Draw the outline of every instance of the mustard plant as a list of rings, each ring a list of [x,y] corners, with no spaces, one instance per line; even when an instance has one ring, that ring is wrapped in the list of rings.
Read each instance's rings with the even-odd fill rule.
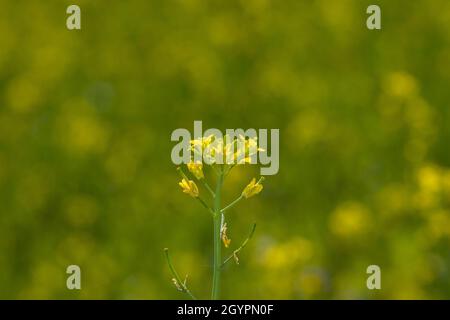
[[[243,199],[248,199],[262,192],[264,177],[254,178],[242,190],[238,197],[222,208],[222,192],[225,181],[230,172],[236,165],[253,164],[257,152],[264,152],[265,150],[258,148],[257,137],[247,138],[241,135],[232,139],[228,136],[218,138],[213,135],[196,139],[190,141],[190,150],[195,154],[200,154],[202,161],[198,161],[199,157],[191,158],[191,162],[186,165],[187,171],[180,167],[176,168],[181,178],[179,185],[183,192],[199,202],[210,214],[213,224],[213,265],[211,299],[219,299],[221,274],[223,267],[232,260],[239,265],[238,254],[247,244],[255,232],[256,224],[253,224],[247,237],[241,244],[233,250],[232,254],[224,259],[222,252],[222,245],[227,249],[231,244],[231,240],[227,234],[228,227],[226,213]],[[168,249],[166,247],[165,256],[173,277],[172,281],[177,289],[186,294],[192,299],[196,299],[187,285],[187,276],[182,280],[173,265]],[[204,164],[212,169],[211,172],[216,176],[214,189],[210,186],[204,172]],[[201,184],[205,193],[201,192],[197,184]]]

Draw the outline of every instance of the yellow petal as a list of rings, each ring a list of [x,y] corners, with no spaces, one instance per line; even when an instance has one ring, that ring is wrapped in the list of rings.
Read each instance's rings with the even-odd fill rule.
[[[178,183],[183,190],[183,192],[195,198],[199,196],[199,193],[198,188],[194,181],[190,180],[182,179],[182,181]]]
[[[191,162],[187,164],[188,170],[199,180],[204,178],[204,175],[202,170],[203,166],[202,163],[195,163]]]
[[[250,183],[246,186],[242,193],[243,196],[247,199],[261,192],[263,188],[263,186],[260,182],[256,183],[256,179],[254,178],[253,178]]]

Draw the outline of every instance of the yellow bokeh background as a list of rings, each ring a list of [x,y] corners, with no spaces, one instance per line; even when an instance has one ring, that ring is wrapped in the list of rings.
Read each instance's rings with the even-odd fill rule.
[[[369,31],[366,27],[366,8],[374,1],[346,0],[258,0],[204,1],[198,0],[62,1],[0,0],[0,299],[177,299],[185,297],[173,287],[162,249],[168,246],[180,275],[187,275],[190,288],[199,298],[209,297],[212,267],[212,221],[197,203],[180,191],[179,177],[170,158],[172,130],[179,128],[193,129],[193,120],[202,120],[204,128],[280,128],[280,172],[265,179],[262,193],[243,202],[227,213],[230,251],[245,238],[252,223],[257,222],[256,235],[240,255],[240,265],[229,264],[223,273],[223,299],[450,299],[450,115],[450,2],[446,0],[376,1],[382,8],[382,30]],[[258,168],[250,166],[235,169],[226,181],[224,202],[232,201],[258,172]],[[66,266],[78,264],[82,271],[82,290],[73,291],[66,289]],[[81,7],[82,29],[70,31],[65,27],[67,6],[75,3]],[[373,264],[381,266],[382,290],[366,289],[366,267]]]

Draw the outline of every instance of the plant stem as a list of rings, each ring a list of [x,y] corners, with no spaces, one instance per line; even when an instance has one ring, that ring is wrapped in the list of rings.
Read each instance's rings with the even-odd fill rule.
[[[247,237],[241,245],[241,246],[234,250],[232,255],[231,255],[222,263],[221,268],[225,266],[227,262],[234,258],[235,259],[237,264],[238,264],[237,255],[247,244],[252,237],[255,231],[256,227],[256,223],[254,223],[248,237]]]
[[[181,281],[181,279],[178,274],[173,265],[169,254],[169,250],[170,249],[166,248],[164,250],[167,263],[173,276],[181,290],[183,292],[187,294],[194,300],[196,300],[195,296],[191,293],[186,284],[186,279],[185,281]]]
[[[209,191],[212,197],[215,198],[215,194],[214,192],[206,181],[205,179],[201,179],[203,184],[204,184],[205,188]]]
[[[223,182],[223,171],[221,171],[218,178],[215,195],[213,220],[214,228],[214,247],[213,270],[212,293],[211,297],[213,301],[219,299],[220,287],[220,277],[222,260],[221,253],[221,240],[220,236],[221,230],[221,193]]]
[[[220,211],[223,213],[232,207],[240,201],[243,197],[243,195],[240,196],[227,206]]]

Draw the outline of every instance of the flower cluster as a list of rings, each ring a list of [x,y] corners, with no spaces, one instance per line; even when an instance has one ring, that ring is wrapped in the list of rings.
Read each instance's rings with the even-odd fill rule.
[[[191,150],[193,151],[195,159],[202,159],[207,164],[225,164],[230,165],[252,163],[256,163],[256,156],[259,151],[266,151],[263,149],[258,147],[257,137],[250,138],[240,135],[236,138],[233,138],[226,134],[224,138],[211,135],[209,136],[191,140]]]
[[[195,179],[204,183],[209,192],[213,193],[211,189],[204,179],[203,164],[201,160],[195,160],[195,155],[204,160],[204,163],[212,166],[223,165],[221,169],[224,173],[228,174],[231,169],[237,164],[242,164],[253,163],[253,157],[260,151],[266,151],[258,146],[257,137],[251,138],[246,138],[242,135],[232,140],[229,135],[225,135],[225,138],[217,137],[213,135],[208,136],[191,140],[191,149],[194,153],[194,158],[187,165],[188,171],[192,174]],[[195,182],[187,177],[181,169],[182,180],[178,183],[184,192],[194,198],[199,198],[199,190]],[[261,192],[263,188],[262,181],[265,179],[262,176],[257,182],[254,177],[250,182],[243,190],[241,196],[247,199]]]

